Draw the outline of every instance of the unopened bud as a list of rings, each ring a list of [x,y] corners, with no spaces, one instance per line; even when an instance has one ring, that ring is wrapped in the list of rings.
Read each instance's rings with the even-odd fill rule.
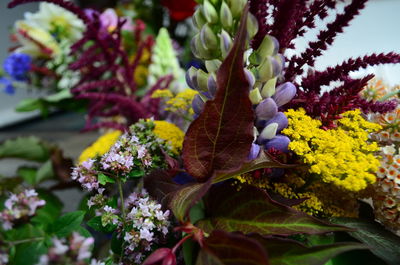
[[[217,37],[208,24],[205,24],[202,28],[200,32],[200,37],[203,47],[208,50],[210,49],[213,50],[217,49],[218,45],[218,41]]]
[[[257,118],[267,120],[271,119],[277,114],[278,110],[278,108],[275,102],[272,98],[267,98],[260,102],[256,108],[256,112]]]
[[[254,88],[256,89],[251,90],[249,94],[249,97],[253,105],[255,105],[259,104],[262,100],[262,98],[260,92],[258,88]]]
[[[220,14],[221,23],[223,27],[223,28],[228,30],[232,27],[233,21],[233,19],[231,11],[228,5],[223,1],[221,5]]]
[[[249,89],[252,89],[254,86],[256,81],[254,76],[252,72],[249,70],[245,68],[244,70],[245,74],[245,76],[247,80],[249,83]]]
[[[297,91],[295,85],[290,82],[286,82],[278,87],[273,97],[278,106],[278,107],[282,106],[291,101],[296,94]]]
[[[193,23],[198,30],[200,30],[204,24],[208,23],[207,22],[203,14],[202,13],[200,8],[198,8],[195,12],[192,17]]]
[[[271,56],[276,55],[279,49],[279,44],[278,40],[274,37],[269,35],[266,35],[260,45],[257,51],[260,55],[265,57],[267,56]]]
[[[186,82],[191,89],[198,90],[197,77],[197,70],[196,68],[192,66],[187,70],[185,75],[186,81]]]
[[[147,258],[143,263],[143,265],[156,265],[160,264],[165,265],[176,265],[176,257],[172,250],[168,248],[161,248],[156,250],[149,256]]]
[[[217,84],[214,76],[212,75],[214,74],[210,74],[208,78],[208,80],[207,84],[208,90],[212,96],[215,96],[217,89]]]
[[[229,6],[233,17],[238,18],[242,15],[243,11],[244,8],[247,2],[247,0],[227,0]]]
[[[272,139],[276,136],[278,125],[277,123],[271,123],[263,129],[258,139],[259,143],[263,144],[266,140],[270,140]]]
[[[220,37],[220,50],[221,48],[222,57],[225,58],[229,52],[232,45],[232,39],[230,35],[224,30],[221,30]]]
[[[249,40],[253,39],[253,37],[257,34],[258,30],[258,22],[255,16],[250,13],[248,13],[247,26],[247,31]]]
[[[290,139],[286,136],[280,135],[275,136],[272,140],[268,141],[265,145],[266,150],[275,149],[282,152],[288,152],[288,146],[290,142]]]
[[[208,91],[208,74],[203,71],[204,70],[198,69],[197,72],[197,80],[198,86],[200,91]]]
[[[287,128],[288,124],[288,120],[286,116],[283,112],[278,112],[272,119],[268,120],[265,126],[267,126],[272,123],[277,123],[278,125],[277,132],[279,132],[284,129]]]
[[[264,85],[261,91],[261,93],[262,97],[266,98],[268,97],[272,97],[274,95],[275,91],[276,84],[277,82],[277,78],[273,78],[269,80],[264,84]]]
[[[260,148],[261,149],[259,145],[253,143],[249,154],[248,156],[248,160],[253,160],[257,158],[260,152]]]
[[[217,72],[222,63],[222,62],[216,59],[214,60],[209,60],[205,61],[205,65],[208,72],[211,73]]]
[[[257,68],[256,77],[258,82],[265,82],[272,78],[273,78],[274,70],[274,66],[272,65],[277,63],[275,59],[273,57],[267,56],[263,61]]]
[[[218,15],[218,14],[215,8],[208,0],[204,0],[202,10],[203,10],[203,14],[207,22],[211,24],[217,23],[219,18]]]
[[[194,113],[198,114],[199,115],[202,111],[204,106],[204,102],[200,95],[198,93],[194,98],[192,102],[192,106]]]

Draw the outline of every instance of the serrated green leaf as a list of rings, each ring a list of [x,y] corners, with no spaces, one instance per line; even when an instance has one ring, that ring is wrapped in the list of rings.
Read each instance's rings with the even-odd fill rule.
[[[273,235],[277,234],[281,235],[308,234],[318,234],[336,231],[349,231],[350,229],[342,226],[330,224],[289,207],[272,201],[266,192],[253,186],[243,186],[239,191],[229,183],[225,183],[218,186],[213,186],[205,200],[207,219],[201,220],[196,224],[207,232],[210,232],[216,229],[231,232],[239,231],[245,233],[258,233],[264,235]]]
[[[50,179],[54,177],[54,174],[52,162],[51,160],[48,160],[38,169],[35,182],[38,184],[44,180]]]
[[[94,217],[87,222],[87,225],[97,231],[102,232],[108,233],[114,231],[116,227],[116,225],[108,224],[110,225],[104,226],[102,224],[101,216],[97,216],[95,217]]]
[[[47,248],[43,240],[38,242],[26,243],[17,245],[16,248],[15,253],[10,263],[10,265],[34,265],[38,264],[38,263],[40,256],[47,253]]]
[[[331,221],[337,224],[344,225],[348,227],[356,229],[355,231],[348,232],[350,235],[370,247],[371,252],[383,260],[387,263],[391,265],[398,265],[400,260],[400,238],[387,230],[379,224],[359,219],[349,218],[333,218]]]
[[[98,176],[98,180],[101,185],[106,185],[108,183],[115,183],[115,179],[112,178],[102,173],[101,172]]]
[[[364,249],[368,247],[358,243],[342,243],[328,244],[311,247],[307,247],[293,240],[277,238],[268,238],[257,235],[250,236],[264,246],[268,253],[270,265],[297,265],[301,264],[312,265],[323,265],[338,254],[348,251],[358,249]]]
[[[142,177],[146,174],[145,173],[143,170],[139,169],[135,169],[131,171],[128,175],[128,176],[132,178],[137,178]]]
[[[83,220],[85,213],[86,212],[80,211],[74,211],[76,212],[71,212],[64,215],[59,218],[53,223],[51,232],[52,231],[56,236],[60,237],[64,237],[67,236],[78,229],[79,229],[80,226]]]
[[[30,137],[21,137],[13,139],[7,140],[0,144],[0,159],[5,158],[17,158],[35,161],[44,162],[49,159],[49,152],[47,148],[38,138],[32,136]]]

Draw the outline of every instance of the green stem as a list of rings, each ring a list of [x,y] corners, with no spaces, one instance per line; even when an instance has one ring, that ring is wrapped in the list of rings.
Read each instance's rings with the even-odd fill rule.
[[[121,209],[123,221],[123,226],[125,226],[126,216],[126,214],[124,206],[124,197],[122,183],[121,179],[118,176],[117,178],[117,182],[119,194],[120,199],[121,203]]]
[[[20,244],[32,242],[44,240],[44,237],[36,237],[32,238],[26,239],[14,241],[4,241],[8,244],[14,246]]]

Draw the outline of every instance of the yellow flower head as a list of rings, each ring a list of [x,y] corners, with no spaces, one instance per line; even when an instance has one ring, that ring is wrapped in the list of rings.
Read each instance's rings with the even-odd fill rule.
[[[291,142],[288,147],[301,158],[305,164],[309,165],[309,173],[319,176],[323,182],[332,184],[346,190],[356,192],[361,191],[376,180],[374,173],[378,169],[379,161],[373,154],[379,149],[376,143],[369,141],[369,134],[382,128],[377,124],[366,121],[361,115],[360,110],[349,111],[343,114],[341,119],[337,120],[337,128],[329,130],[320,129],[321,123],[307,116],[304,110],[299,110],[289,110],[286,112],[289,122],[289,127],[282,132],[291,138]]]
[[[177,154],[182,150],[182,146],[184,138],[184,133],[180,128],[173,124],[166,121],[154,121],[155,127],[153,130],[154,134],[159,138],[164,140],[170,144],[174,153]]]
[[[121,135],[121,131],[112,131],[101,136],[90,146],[84,150],[81,154],[79,158],[79,163],[81,163],[89,159],[94,158],[97,156],[101,156],[108,152],[110,149],[116,142]]]

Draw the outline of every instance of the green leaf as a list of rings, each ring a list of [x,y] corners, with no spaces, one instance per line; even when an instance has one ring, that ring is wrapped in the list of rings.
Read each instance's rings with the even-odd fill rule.
[[[36,180],[37,168],[31,167],[26,167],[24,166],[17,169],[17,175],[23,178],[28,184],[33,186],[36,184]]]
[[[383,260],[387,263],[391,265],[398,265],[400,260],[400,238],[387,230],[379,224],[374,222],[369,222],[364,220],[351,218],[335,218],[331,220],[331,221],[337,224],[345,225],[345,226],[356,229],[355,231],[348,232],[350,235],[370,247],[371,252]]]
[[[20,101],[17,105],[15,109],[18,112],[28,112],[36,110],[41,109],[43,108],[44,104],[43,100],[34,98],[27,98],[29,99],[24,99]]]
[[[101,185],[106,185],[108,183],[115,183],[115,179],[112,178],[102,173],[101,172],[98,176],[98,180]]]
[[[170,207],[174,214],[177,219],[183,223],[187,220],[190,210],[207,192],[211,186],[211,179],[205,183],[198,183],[192,184],[181,189],[175,192],[170,203]]]
[[[197,259],[196,265],[256,265],[269,265],[267,253],[262,245],[253,239],[240,234],[233,233],[229,233],[222,231],[213,231],[209,237],[205,239],[204,248],[201,249]]]
[[[183,158],[185,168],[189,174],[199,181],[203,182],[209,179],[217,172],[223,172],[237,170],[247,159],[254,137],[253,133],[254,119],[254,114],[249,97],[249,83],[245,75],[243,65],[244,49],[247,38],[246,23],[249,12],[243,11],[239,30],[232,48],[230,52],[222,64],[217,74],[217,91],[214,99],[206,102],[203,110],[199,117],[193,121],[187,131],[183,145]]]
[[[39,242],[26,243],[17,245],[16,247],[16,251],[12,260],[11,261],[10,265],[33,265],[38,264],[38,263],[40,256],[47,253],[47,248],[44,242],[45,241],[37,241]]]
[[[196,256],[198,252],[199,248],[198,244],[194,241],[190,239],[186,241],[185,241],[182,246],[182,251],[185,263],[185,265],[194,265],[196,262]]]
[[[5,232],[5,238],[9,241],[15,242],[16,241],[39,238],[44,238],[45,234],[45,232],[39,227],[35,226],[31,224],[25,224],[23,225],[15,228],[11,230]]]
[[[270,157],[264,152],[260,152],[260,155],[255,159],[249,162],[244,163],[240,169],[232,172],[226,173],[220,173],[214,178],[213,183],[221,182],[240,175],[260,169],[269,168],[292,168],[298,166],[296,165],[291,165],[283,164],[278,161],[275,160]]]
[[[207,219],[201,220],[196,224],[207,232],[217,229],[232,232],[239,231],[245,233],[257,233],[265,235],[272,235],[277,234],[281,235],[308,234],[314,234],[325,233],[335,231],[349,231],[346,227],[330,224],[289,207],[278,203],[272,200],[265,191],[252,186],[243,186],[239,191],[229,183],[225,183],[217,186],[213,186],[205,200]]]
[[[111,249],[113,252],[114,253],[118,255],[121,255],[123,250],[122,246],[124,242],[122,238],[118,238],[118,233],[114,231],[112,235],[111,242]]]
[[[251,237],[263,245],[267,251],[269,256],[269,261],[271,265],[297,265],[301,264],[310,265],[323,265],[338,254],[355,249],[363,249],[368,248],[364,245],[356,243],[341,243],[329,244],[312,247],[307,247],[293,240],[263,237],[259,235],[252,235]]]
[[[139,169],[135,169],[131,171],[128,175],[128,176],[132,178],[136,178],[143,177],[145,174],[144,170]]]
[[[74,211],[76,212],[71,212],[66,214],[62,216],[56,220],[52,227],[52,231],[55,235],[59,237],[63,237],[67,236],[73,232],[74,231],[78,230],[83,220],[85,213],[86,212],[80,211]]]
[[[114,231],[116,227],[116,225],[112,225],[110,224],[104,227],[102,224],[101,216],[97,216],[95,217],[94,217],[87,222],[87,225],[97,231],[102,232],[108,233]]]
[[[36,175],[35,184],[38,184],[44,180],[54,178],[54,174],[52,162],[49,158],[40,168],[39,168]]]
[[[49,152],[45,144],[41,142],[38,138],[32,136],[30,137],[21,137],[13,139],[7,140],[0,144],[0,159],[5,158],[17,158],[35,161],[41,162],[45,162],[49,157]]]

